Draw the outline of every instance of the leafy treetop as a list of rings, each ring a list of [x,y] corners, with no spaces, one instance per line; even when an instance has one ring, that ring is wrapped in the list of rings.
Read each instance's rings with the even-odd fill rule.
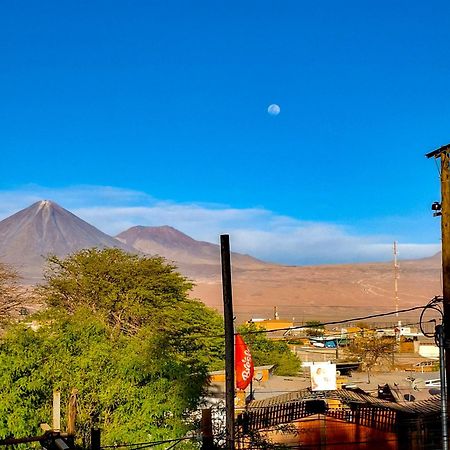
[[[98,249],[92,248],[79,251],[64,259],[52,255],[49,259],[49,266],[45,276],[46,283],[41,289],[41,293],[45,298],[49,306],[62,308],[71,313],[80,307],[87,307],[93,312],[102,314],[109,325],[127,332],[134,332],[141,326],[147,324],[158,325],[166,310],[175,308],[182,304],[190,303],[187,295],[193,284],[174,270],[175,266],[168,264],[162,257],[154,256],[150,257],[129,254],[117,248]]]
[[[316,320],[311,320],[306,322],[306,332],[307,336],[313,336],[318,337],[323,336],[325,331],[324,327],[320,321]]]
[[[34,332],[24,324],[12,324],[0,344],[0,438],[11,434],[19,437],[39,433],[39,423],[50,420],[52,390],[60,389],[62,399],[67,401],[73,388],[78,390],[79,413],[77,427],[78,435],[85,439],[93,416],[99,415],[104,444],[141,442],[180,437],[191,427],[188,417],[201,400],[208,378],[208,372],[223,356],[223,340],[213,336],[221,336],[223,328],[221,317],[199,301],[187,297],[192,283],[175,271],[175,267],[165,262],[163,258],[128,254],[118,249],[94,249],[78,251],[64,259],[50,257],[45,283],[38,291],[49,308],[35,318],[40,328]]]

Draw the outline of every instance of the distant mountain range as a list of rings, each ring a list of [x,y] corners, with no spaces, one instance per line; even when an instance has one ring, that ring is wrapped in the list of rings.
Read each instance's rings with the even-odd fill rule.
[[[14,266],[28,284],[41,281],[46,255],[53,254],[62,257],[84,248],[97,247],[97,248],[116,247],[132,253],[157,254],[174,263],[187,276],[197,278],[214,276],[220,273],[220,249],[219,245],[198,241],[169,226],[153,227],[137,226],[123,232],[116,237],[109,236],[52,201],[42,200],[16,213],[0,222],[0,260]],[[259,266],[265,264],[257,259],[235,253],[232,260],[236,266]]]
[[[252,317],[270,317],[276,305],[281,316],[300,322],[312,319],[327,320],[360,316],[425,304],[432,297],[441,294],[441,254],[420,260],[400,261],[400,278],[398,282],[398,305],[395,304],[393,263],[376,263],[293,267],[265,263],[247,255],[232,253],[233,285],[235,313],[239,320],[247,320]],[[42,280],[42,272],[46,255],[55,254],[62,257],[83,248],[96,247],[117,247],[133,253],[157,254],[174,263],[182,273],[195,281],[193,294],[210,306],[222,311],[222,295],[219,245],[196,240],[169,226],[153,227],[137,226],[124,231],[115,237],[109,236],[53,202],[44,199],[0,222],[0,260],[15,266],[23,277],[26,284],[35,284]],[[407,318],[400,315],[379,320],[416,320],[415,315]]]
[[[169,261],[174,261],[179,269],[186,275],[196,279],[209,278],[219,276],[221,272],[220,267],[220,246],[216,244],[196,240],[170,226],[151,227],[139,226],[135,226],[115,236],[120,242],[145,254],[157,254],[163,256]],[[232,253],[232,260],[235,270],[240,270],[265,266],[265,263],[250,256],[237,253]]]

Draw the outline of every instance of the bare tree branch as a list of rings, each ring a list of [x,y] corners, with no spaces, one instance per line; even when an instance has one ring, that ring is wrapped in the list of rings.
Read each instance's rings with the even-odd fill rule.
[[[392,356],[396,348],[396,341],[393,339],[383,337],[379,337],[372,334],[364,336],[358,336],[353,342],[348,349],[349,353],[360,360],[363,364],[363,368],[367,371],[368,376],[368,380],[370,383],[370,375],[373,368],[379,361],[384,360],[390,363],[392,362]]]
[[[24,291],[19,285],[19,276],[16,271],[4,263],[0,263],[0,322],[4,321],[16,314],[19,310],[23,303]]]

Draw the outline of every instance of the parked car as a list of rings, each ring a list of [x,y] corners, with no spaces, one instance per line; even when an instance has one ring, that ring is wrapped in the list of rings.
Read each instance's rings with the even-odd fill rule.
[[[434,379],[426,380],[425,382],[425,386],[428,387],[440,387],[441,385],[441,381],[438,377],[438,379]]]

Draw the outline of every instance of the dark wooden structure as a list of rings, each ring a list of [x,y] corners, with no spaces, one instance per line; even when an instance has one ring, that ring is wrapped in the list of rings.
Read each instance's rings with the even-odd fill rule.
[[[246,411],[239,416],[238,421],[239,430],[238,435],[242,436],[240,448],[247,448],[245,435],[259,430],[273,437],[273,431],[283,425],[290,424],[302,431],[296,439],[297,444],[300,448],[335,449],[341,448],[346,449],[356,448],[373,449],[378,448],[401,450],[436,449],[440,448],[440,396],[434,396],[427,400],[416,402],[407,402],[397,403],[384,400],[362,393],[343,389],[332,391],[312,392],[309,388],[279,396],[252,402]],[[308,440],[301,433],[310,435]]]

